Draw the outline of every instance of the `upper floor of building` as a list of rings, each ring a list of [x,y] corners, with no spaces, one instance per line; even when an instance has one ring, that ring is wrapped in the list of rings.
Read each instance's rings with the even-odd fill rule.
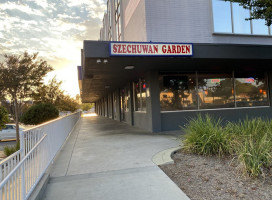
[[[250,15],[250,10],[245,9],[237,3],[227,2],[220,0],[108,0],[107,5],[107,11],[104,16],[103,23],[100,33],[100,40],[113,41],[139,41],[145,42],[149,41],[156,42],[177,42],[200,43],[257,44],[272,45],[272,27],[265,26],[265,20],[246,20]]]

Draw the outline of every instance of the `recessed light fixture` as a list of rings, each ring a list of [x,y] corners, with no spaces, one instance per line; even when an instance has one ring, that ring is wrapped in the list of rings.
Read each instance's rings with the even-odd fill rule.
[[[101,60],[99,59],[97,59],[97,64],[100,64],[101,62]]]
[[[106,60],[105,58],[103,61],[104,64],[107,64],[108,62],[107,58]]]
[[[123,69],[130,70],[131,70],[135,68],[135,66],[127,66]]]

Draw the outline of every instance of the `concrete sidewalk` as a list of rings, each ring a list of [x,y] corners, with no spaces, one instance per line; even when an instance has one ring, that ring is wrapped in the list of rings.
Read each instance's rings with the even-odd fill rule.
[[[178,146],[179,143],[174,136],[164,135],[155,135],[119,122],[99,117],[90,117],[86,118],[82,118],[61,151],[52,167],[50,175],[50,179],[44,195],[44,200],[83,200],[87,199],[100,200],[164,200],[168,199],[175,200],[187,200],[189,199],[151,160],[156,153],[169,148]]]

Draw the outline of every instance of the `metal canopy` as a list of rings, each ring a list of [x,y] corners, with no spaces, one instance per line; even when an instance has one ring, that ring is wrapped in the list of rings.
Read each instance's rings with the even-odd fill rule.
[[[194,44],[194,57],[119,57],[109,57],[109,46],[110,42],[100,41],[84,41],[84,47],[82,53],[83,76],[82,93],[81,92],[82,102],[94,102],[100,99],[116,89],[125,86],[130,81],[136,80],[144,75],[148,71],[177,71],[192,72],[196,71],[211,72],[230,72],[233,70],[243,71],[258,70],[266,70],[271,69],[272,53],[272,46],[249,45],[199,44]],[[125,69],[126,66],[134,66],[134,69],[130,70]]]

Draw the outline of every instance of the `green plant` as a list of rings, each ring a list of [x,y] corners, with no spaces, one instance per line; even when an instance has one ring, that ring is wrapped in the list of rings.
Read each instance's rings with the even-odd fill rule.
[[[237,154],[245,173],[247,173],[249,176],[256,177],[263,173],[263,168],[271,168],[272,155],[271,152],[272,149],[271,140],[268,140],[268,138],[267,134],[257,139],[252,136],[253,135],[245,136],[245,137],[244,141],[238,145],[237,146]]]
[[[198,115],[197,117],[190,120],[187,125],[183,128],[186,134],[185,137],[184,144],[183,148],[188,151],[202,155],[206,156],[213,155],[223,156],[229,153],[229,146],[228,135],[227,131],[223,128],[221,119],[216,119],[211,117],[211,116],[207,114],[204,116]]]
[[[57,118],[59,116],[59,112],[55,106],[51,104],[39,104],[31,106],[22,116],[21,121],[21,122],[25,124],[35,125],[40,124],[47,121]]]
[[[0,107],[0,130],[5,127],[5,124],[9,122],[8,113],[6,109],[7,108],[5,108],[1,106]]]
[[[11,146],[5,146],[4,149],[4,153],[7,157],[11,155],[20,149],[20,143],[15,144],[17,145]]]

